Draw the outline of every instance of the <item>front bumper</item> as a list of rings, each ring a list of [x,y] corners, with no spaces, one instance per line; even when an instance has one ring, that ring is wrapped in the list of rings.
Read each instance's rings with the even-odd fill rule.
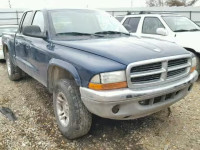
[[[145,89],[135,90],[127,88],[123,89],[112,90],[106,91],[97,91],[82,87],[80,87],[81,97],[83,102],[87,108],[91,113],[95,114],[104,118],[116,119],[121,120],[133,119],[138,118],[149,115],[169,106],[178,101],[187,95],[191,88],[193,84],[197,79],[199,74],[195,71],[185,78],[182,79],[175,82],[169,83],[160,87],[149,89]],[[147,105],[143,105],[138,102],[149,100],[152,101]],[[152,102],[153,98],[156,103]],[[168,96],[171,95],[171,97]],[[159,100],[160,97],[160,102]]]
[[[4,55],[3,50],[0,50],[0,59],[4,59]]]

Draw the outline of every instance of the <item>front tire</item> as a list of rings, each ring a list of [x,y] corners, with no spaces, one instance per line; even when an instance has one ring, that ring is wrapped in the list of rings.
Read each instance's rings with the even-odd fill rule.
[[[53,96],[53,103],[54,111],[58,125],[59,129],[63,135],[67,137],[69,139],[74,139],[82,136],[86,134],[87,134],[91,127],[92,121],[92,115],[87,109],[84,105],[81,99],[79,88],[76,85],[74,81],[66,79],[63,79],[58,81],[54,89]]]
[[[194,54],[195,55],[197,64],[196,65],[196,69],[199,75],[200,75],[200,55]]]
[[[13,64],[11,60],[11,58],[9,54],[9,52],[7,52],[6,55],[6,62],[8,75],[9,79],[13,81],[16,81],[22,78],[23,74],[22,76],[22,70],[18,67]]]

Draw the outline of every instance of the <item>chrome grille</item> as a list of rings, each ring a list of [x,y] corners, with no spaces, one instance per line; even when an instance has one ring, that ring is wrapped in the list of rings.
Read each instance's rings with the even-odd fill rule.
[[[178,65],[184,64],[187,63],[188,59],[186,58],[182,59],[170,60],[168,63],[168,67],[172,67]]]
[[[151,75],[139,77],[131,78],[131,82],[137,83],[140,82],[153,81],[159,80],[161,76],[161,74],[153,74],[155,75]]]
[[[152,85],[156,85],[161,83],[165,83],[169,81],[176,80],[188,75],[191,65],[191,55],[184,55],[182,56],[178,56],[168,57],[160,59],[150,60],[143,61],[130,64],[127,68],[127,78],[129,87],[145,87],[149,84]]]
[[[180,75],[186,71],[186,68],[182,68],[182,69],[175,70],[173,71],[169,71],[167,74],[168,79],[170,77],[171,77],[175,76]]]
[[[138,72],[146,71],[150,70],[161,69],[162,65],[162,63],[160,62],[156,63],[144,65],[138,66],[139,67],[134,67],[131,69],[131,73]]]

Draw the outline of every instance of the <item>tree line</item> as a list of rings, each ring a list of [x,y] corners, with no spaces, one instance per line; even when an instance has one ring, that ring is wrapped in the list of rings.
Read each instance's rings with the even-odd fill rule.
[[[146,0],[146,2],[147,6],[152,7],[168,6],[192,6],[199,0]]]

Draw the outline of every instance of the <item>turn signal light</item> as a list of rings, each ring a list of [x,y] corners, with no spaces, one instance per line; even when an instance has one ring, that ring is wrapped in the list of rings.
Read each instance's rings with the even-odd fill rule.
[[[95,90],[110,90],[115,89],[126,88],[127,86],[127,82],[119,82],[117,83],[113,83],[103,84],[89,83],[89,88]]]
[[[195,71],[196,70],[196,66],[195,66],[193,67],[192,67],[190,71],[191,73]]]

